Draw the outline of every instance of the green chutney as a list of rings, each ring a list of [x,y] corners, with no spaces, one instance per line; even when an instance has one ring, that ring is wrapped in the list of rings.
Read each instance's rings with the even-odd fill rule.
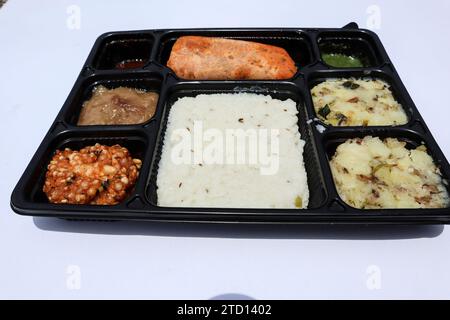
[[[322,58],[324,62],[330,66],[338,68],[351,68],[364,67],[364,65],[361,60],[355,57],[342,54],[326,53],[328,54],[322,54]]]

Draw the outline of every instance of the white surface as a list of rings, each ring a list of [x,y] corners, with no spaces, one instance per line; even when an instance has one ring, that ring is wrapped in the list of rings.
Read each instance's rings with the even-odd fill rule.
[[[450,298],[450,229],[441,227],[263,227],[133,223],[73,223],[48,219],[35,219],[14,215],[9,206],[10,193],[67,96],[96,37],[105,31],[173,27],[268,26],[307,26],[340,27],[353,20],[366,27],[368,5],[376,3],[381,10],[381,29],[377,30],[410,93],[446,155],[450,158],[448,79],[450,68],[449,53],[450,1],[222,1],[220,5],[213,1],[114,1],[29,1],[9,0],[0,11],[0,106],[2,113],[0,201],[0,298],[211,298],[219,295],[238,294],[258,299],[277,298]],[[78,5],[81,10],[81,30],[72,30],[66,27],[68,5]],[[81,273],[81,288],[75,291],[67,272],[73,264]],[[369,290],[367,271],[374,272],[381,285],[380,290]]]

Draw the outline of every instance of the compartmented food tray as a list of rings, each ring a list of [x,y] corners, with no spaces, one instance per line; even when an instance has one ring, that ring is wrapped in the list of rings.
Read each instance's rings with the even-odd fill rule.
[[[213,29],[150,30],[105,33],[97,39],[74,86],[62,108],[12,193],[11,206],[15,212],[23,215],[92,220],[141,220],[197,222],[288,223],[445,224],[450,222],[450,211],[448,204],[437,208],[386,209],[379,207],[358,208],[342,198],[337,190],[330,163],[339,145],[351,139],[360,145],[365,137],[396,138],[409,150],[424,146],[436,165],[444,190],[424,184],[422,188],[430,188],[430,195],[448,192],[449,164],[430,132],[409,95],[379,39],[372,31],[360,29],[353,22],[343,28],[334,29],[300,28]],[[158,173],[170,111],[179,98],[218,93],[251,93],[267,96],[283,101],[287,99],[294,101],[297,109],[298,129],[304,143],[303,158],[309,192],[308,208],[272,208],[185,206],[162,206],[158,204]],[[140,160],[139,175],[134,185],[128,190],[125,198],[113,205],[51,203],[43,189],[46,179],[46,172],[56,151],[65,149],[78,150],[97,143],[107,146],[120,145],[128,150],[132,158]],[[280,47],[288,53],[296,68],[295,76],[280,80],[192,80],[180,78],[167,64],[175,42],[182,36],[197,36],[244,40]],[[341,125],[353,121],[348,114],[334,113],[328,104],[317,109],[311,90],[329,79],[347,79],[343,86],[350,90],[360,86],[356,80],[380,79],[389,85],[393,98],[403,107],[405,122],[382,125],[370,125],[363,119],[363,125]],[[122,87],[157,93],[158,97],[153,115],[140,124],[114,125],[79,125],[83,104],[92,97],[99,85],[107,90]],[[415,199],[419,202],[429,202],[432,196]],[[326,88],[320,93],[322,101],[330,90]],[[360,99],[352,98],[347,103],[361,103]],[[379,190],[372,190],[376,199],[380,197]],[[372,99],[387,101],[377,95]],[[378,178],[361,176],[361,180]],[[328,119],[333,114],[334,125]],[[343,168],[345,174],[353,168]],[[375,170],[385,169],[381,164]],[[392,107],[386,102],[386,110]],[[110,187],[102,184],[101,189]],[[388,165],[388,170],[396,165]]]

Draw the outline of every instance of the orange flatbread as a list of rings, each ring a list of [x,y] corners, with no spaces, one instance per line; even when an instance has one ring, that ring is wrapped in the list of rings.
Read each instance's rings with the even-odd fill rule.
[[[177,39],[173,47],[167,64],[180,78],[192,80],[279,80],[292,78],[297,71],[295,63],[285,49],[275,46],[247,41],[210,37],[191,36],[184,36]]]

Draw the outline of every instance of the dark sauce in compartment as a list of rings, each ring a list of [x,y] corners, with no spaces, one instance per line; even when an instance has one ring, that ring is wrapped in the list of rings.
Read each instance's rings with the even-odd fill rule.
[[[93,63],[93,68],[100,70],[111,70],[116,69],[121,70],[138,69],[143,67],[150,61],[152,48],[154,43],[153,37],[149,34],[134,34],[129,36],[118,33],[107,36],[102,42],[97,50]]]
[[[134,69],[138,69],[144,67],[146,63],[146,61],[142,59],[131,59],[127,60],[124,60],[120,62],[115,65],[115,69],[124,70]]]

